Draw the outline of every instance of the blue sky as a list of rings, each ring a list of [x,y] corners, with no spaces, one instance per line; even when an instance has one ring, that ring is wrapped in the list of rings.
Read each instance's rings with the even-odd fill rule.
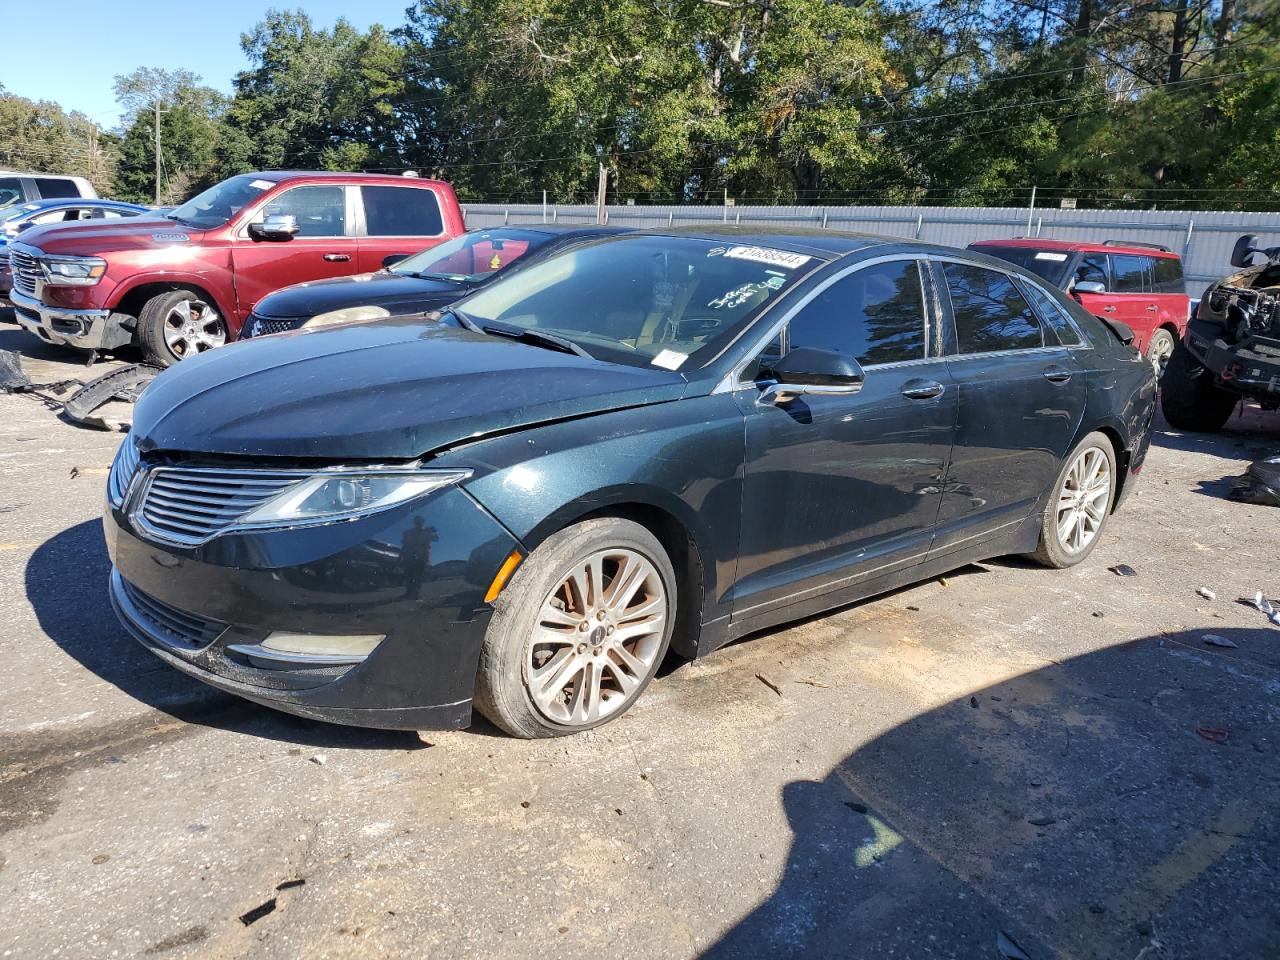
[[[80,110],[109,130],[120,120],[112,90],[114,77],[142,66],[191,70],[212,87],[230,93],[232,76],[247,65],[239,46],[240,33],[249,31],[270,7],[303,9],[317,26],[329,27],[340,15],[362,30],[376,22],[390,28],[400,25],[411,0],[275,0],[198,0],[194,2],[167,0],[64,0],[52,4],[26,0],[3,0],[1,19],[5,40],[0,60],[0,86],[21,97],[58,101],[67,111]]]

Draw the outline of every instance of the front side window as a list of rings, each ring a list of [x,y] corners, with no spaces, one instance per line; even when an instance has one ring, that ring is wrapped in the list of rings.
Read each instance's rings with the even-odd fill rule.
[[[1081,259],[1074,272],[1073,279],[1077,282],[1085,281],[1102,283],[1105,287],[1108,283],[1107,261],[1105,255],[1095,254],[1086,254]]]
[[[432,279],[444,279],[460,282],[478,282],[509,266],[532,251],[544,246],[551,238],[548,234],[525,230],[505,229],[472,232],[445,242],[399,262],[389,269],[394,273]]]
[[[242,210],[256,201],[263,193],[276,185],[274,181],[257,178],[250,174],[230,178],[204,191],[166,215],[170,219],[187,226],[203,229],[210,229],[222,226]]]
[[[1033,311],[1009,276],[992,270],[958,263],[944,263],[943,268],[947,283],[956,329],[959,352],[965,354],[1038,348],[1043,346],[1042,329]]]
[[[870,266],[851,273],[831,284],[805,305],[788,325],[787,348],[812,347],[841,353],[855,358],[863,365],[891,363],[924,358],[926,341],[924,303],[919,270],[916,261],[897,261]]]
[[[314,185],[291,188],[266,203],[258,215],[263,218],[274,215],[290,215],[296,218],[298,229],[297,237],[341,237],[345,235],[345,189],[340,186]]]
[[[366,232],[369,236],[437,236],[444,231],[439,205],[434,191],[425,187],[361,186],[361,192],[365,210]]]
[[[575,248],[505,275],[458,304],[459,312],[481,327],[490,322],[552,334],[570,340],[597,357],[636,366],[654,366],[670,370],[687,370],[703,365],[734,339],[768,306],[822,261],[813,256],[751,244],[694,238],[633,235]]]
[[[65,198],[72,198],[80,196],[80,192],[74,181],[62,178],[39,177],[35,179],[36,186],[42,198],[48,199]]]
[[[1141,293],[1147,290],[1147,258],[1142,256],[1111,255],[1111,268],[1113,280],[1112,293]]]

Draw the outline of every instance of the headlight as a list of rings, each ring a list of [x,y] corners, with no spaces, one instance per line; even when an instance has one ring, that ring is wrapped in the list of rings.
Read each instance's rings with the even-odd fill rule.
[[[340,323],[367,320],[378,319],[392,315],[388,309],[373,305],[364,305],[331,311],[314,316],[303,324],[303,329],[309,329]]]
[[[471,471],[396,470],[371,472],[335,472],[315,475],[288,488],[238,520],[235,526],[291,525],[355,517],[387,509],[414,498],[420,497],[465,479]]]
[[[49,283],[57,285],[92,285],[97,283],[105,272],[107,264],[103,259],[91,257],[46,257],[40,260]]]

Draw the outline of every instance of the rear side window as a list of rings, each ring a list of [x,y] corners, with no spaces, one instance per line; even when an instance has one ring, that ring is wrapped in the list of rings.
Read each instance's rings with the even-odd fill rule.
[[[983,268],[946,262],[943,266],[951,301],[960,353],[965,354],[1038,348],[1043,346],[1042,328],[1031,307],[1008,275]]]
[[[1025,288],[1040,317],[1053,329],[1059,342],[1064,345],[1076,345],[1081,343],[1081,339],[1064,308],[1048,294],[1028,282]]]
[[[369,236],[437,236],[443,232],[442,218],[435,193],[431,189],[387,186],[361,186],[365,213],[366,231]]]
[[[1107,264],[1105,255],[1097,254],[1085,254],[1081,259],[1074,272],[1074,280],[1078,282],[1082,281],[1103,283],[1104,287],[1108,282]]]
[[[75,182],[69,179],[40,177],[35,179],[35,183],[42,198],[74,198],[80,196],[80,192]]]
[[[829,286],[802,308],[789,324],[788,348],[810,347],[836,351],[856,358],[861,364],[880,364],[922,359],[925,354],[925,327],[924,302],[918,265],[915,261],[896,261],[870,266],[847,275]]]
[[[1119,293],[1138,293],[1147,292],[1147,266],[1148,258],[1142,256],[1122,255],[1112,255],[1110,259],[1113,282],[1110,292]]]
[[[1153,257],[1154,292],[1162,294],[1180,294],[1185,295],[1185,285],[1181,261],[1175,257]]]

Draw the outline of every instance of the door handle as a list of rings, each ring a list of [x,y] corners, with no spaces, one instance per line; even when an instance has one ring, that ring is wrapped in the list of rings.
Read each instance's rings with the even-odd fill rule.
[[[1158,309],[1158,305],[1154,304],[1151,304],[1146,307],[1147,312],[1156,312]]]
[[[1104,312],[1111,313],[1116,312],[1116,307],[1113,305],[1108,305],[1103,308]]]
[[[1045,379],[1053,383],[1064,383],[1070,380],[1072,375],[1070,371],[1065,367],[1058,365],[1053,365],[1046,368],[1043,372]]]
[[[935,398],[942,395],[945,391],[944,385],[940,382],[916,378],[908,381],[901,389],[901,395],[909,399],[922,400]]]
[[[350,255],[339,253],[327,253],[323,255],[323,260],[330,262],[346,262],[350,261]]]

